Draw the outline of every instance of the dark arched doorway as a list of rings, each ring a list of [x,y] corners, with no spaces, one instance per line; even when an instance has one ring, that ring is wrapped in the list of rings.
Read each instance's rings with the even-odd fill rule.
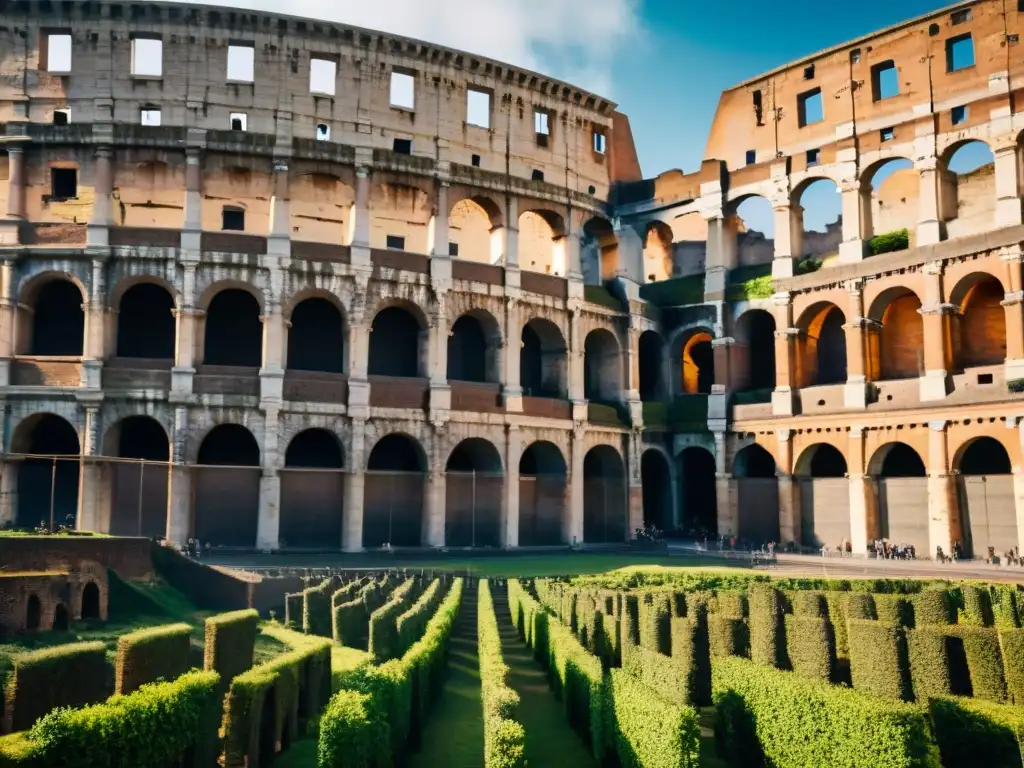
[[[69,616],[67,608],[62,603],[58,603],[55,607],[53,623],[52,627],[53,631],[61,632],[65,632],[69,630],[70,626]]]
[[[78,286],[68,280],[56,279],[43,284],[35,293],[34,300],[30,302],[33,309],[31,320],[31,334],[28,351],[30,355],[41,356],[79,357],[83,355],[85,322],[83,305],[86,300]]]
[[[621,399],[622,391],[621,363],[619,345],[614,335],[606,329],[597,329],[590,332],[585,339],[584,352],[584,395],[589,400],[602,403],[612,403]]]
[[[289,444],[285,456],[285,467],[281,474],[281,507],[279,533],[280,548],[335,549],[341,548],[344,504],[344,480],[342,448],[337,437],[326,429],[310,429],[297,434]]]
[[[536,318],[529,321],[523,328],[521,336],[522,346],[520,352],[520,380],[524,396],[552,398],[565,398],[567,393],[566,361],[567,349],[563,336],[557,326],[547,320]]]
[[[262,362],[263,330],[260,305],[256,298],[245,289],[227,289],[219,292],[212,299],[206,312],[204,342],[204,365],[259,368]]]
[[[215,546],[253,548],[256,544],[259,510],[259,495],[262,472],[260,468],[260,449],[251,432],[243,426],[235,424],[222,424],[211,430],[204,439],[199,449],[195,478],[194,536],[201,542]]]
[[[17,527],[32,528],[42,525],[55,527],[66,524],[74,525],[78,511],[80,464],[78,436],[73,426],[64,419],[53,414],[36,414],[20,425],[15,435],[15,446],[18,453],[27,454],[18,467],[18,477],[16,523]]]
[[[869,463],[869,474],[877,477],[879,509],[879,520],[878,535],[896,545],[913,545],[920,556],[928,554],[929,539],[928,484],[925,466],[919,454],[906,443],[894,442],[880,447]],[[875,531],[867,531],[873,539]]]
[[[847,363],[846,340],[844,326],[846,322],[845,316],[839,308],[832,304],[820,304],[813,307],[806,312],[799,326],[803,333],[800,339],[800,354],[798,358],[798,382],[801,387],[844,383],[847,379]]]
[[[448,340],[447,377],[449,381],[481,383],[498,381],[498,371],[496,327],[491,318],[486,318],[487,322],[471,313],[458,318],[453,325]]]
[[[107,450],[114,455],[129,460],[111,462],[112,499],[110,531],[113,535],[159,537],[165,536],[168,505],[168,481],[170,446],[169,439],[161,424],[151,417],[139,415],[126,418],[112,427]]]
[[[101,618],[100,594],[98,586],[93,582],[89,582],[84,586],[82,595],[81,618],[84,620],[97,620]]]
[[[662,400],[666,398],[665,371],[664,360],[665,354],[664,343],[660,335],[654,331],[645,331],[639,338],[639,392],[641,400],[645,402]]]
[[[175,356],[175,344],[176,334],[173,297],[167,289],[160,285],[149,283],[141,283],[131,287],[123,294],[118,308],[117,325],[117,357],[156,360],[173,360]]]
[[[775,337],[775,318],[766,310],[749,310],[740,317],[739,326],[740,336],[746,352],[746,390],[773,390],[776,382]]]
[[[643,453],[641,464],[643,516],[644,526],[653,526],[664,532],[675,528],[672,511],[671,477],[667,459],[657,450],[648,450]]]
[[[763,447],[755,443],[747,446],[737,453],[733,461],[733,474],[737,492],[738,520],[738,537],[757,545],[779,541],[780,535],[777,476],[775,458]]]
[[[26,629],[29,631],[34,631],[39,629],[41,624],[41,603],[39,599],[36,595],[32,594],[28,598],[26,610]]]
[[[446,545],[453,547],[500,547],[503,539],[501,529],[504,480],[500,455],[492,443],[482,438],[470,438],[459,443],[452,452],[446,464]]]
[[[288,333],[288,347],[287,370],[341,374],[345,371],[345,329],[342,314],[334,304],[324,298],[314,297],[300,302],[292,311]]]
[[[680,352],[681,378],[682,392],[686,394],[710,394],[715,378],[714,357],[712,343],[712,336],[706,332],[697,332],[690,335],[683,344]]]
[[[1020,544],[1016,512],[1016,505],[1011,461],[1005,447],[996,439],[988,436],[975,439],[962,448],[954,463],[959,472],[957,478],[962,531],[964,536],[963,546],[967,555],[978,558],[987,557],[989,546],[999,558]]]
[[[620,453],[610,446],[602,445],[591,449],[584,458],[584,542],[589,544],[625,542],[629,536],[628,525],[628,491],[624,465]]]
[[[680,456],[682,495],[681,503],[683,524],[688,532],[700,537],[717,535],[717,506],[716,463],[713,454],[704,448],[692,447],[685,449]]]
[[[420,323],[412,313],[401,307],[393,306],[380,310],[373,320],[370,342],[368,373],[372,376],[380,376],[414,378],[422,376],[425,370],[422,339],[423,331]]]
[[[564,542],[563,525],[566,504],[567,470],[565,459],[557,446],[550,442],[540,441],[531,445],[523,452],[519,465],[520,486],[519,503],[519,546],[544,546],[557,545]]]
[[[806,449],[796,463],[796,474],[799,478],[801,510],[801,538],[803,546],[817,550],[826,545],[834,549],[850,539],[851,531],[850,525],[849,488],[846,459],[840,451],[832,445],[820,443]]]
[[[364,548],[378,548],[388,545],[395,547],[421,547],[423,528],[423,512],[426,460],[419,444],[409,436],[402,434],[389,434],[378,441],[370,453],[365,480],[363,543]]]

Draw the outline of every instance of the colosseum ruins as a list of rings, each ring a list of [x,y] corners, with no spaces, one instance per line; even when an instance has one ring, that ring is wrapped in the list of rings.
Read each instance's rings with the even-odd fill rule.
[[[403,547],[514,547],[622,542],[646,522],[670,530],[865,551],[877,537],[914,545],[924,555],[959,541],[976,556],[1008,550],[1024,539],[1024,316],[1022,194],[1024,190],[1024,1],[970,0],[785,65],[723,92],[699,171],[642,177],[628,121],[612,101],[553,78],[443,46],[334,23],[206,6],[97,0],[0,0],[0,367],[0,523],[27,527],[73,519],[81,529],[262,550]],[[804,221],[805,196],[824,185],[841,201],[841,216],[824,230]],[[773,232],[753,231],[740,209],[754,202],[766,207]],[[967,171],[956,160],[966,151],[983,159]]]

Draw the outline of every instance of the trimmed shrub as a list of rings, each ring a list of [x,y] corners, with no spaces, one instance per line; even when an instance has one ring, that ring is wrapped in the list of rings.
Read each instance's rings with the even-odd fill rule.
[[[946,697],[930,700],[929,706],[944,768],[974,768],[978,766],[1021,766],[1024,753],[1024,715],[1019,708],[974,699]]]
[[[387,724],[375,712],[372,698],[369,694],[351,690],[341,690],[332,697],[320,720],[318,747],[318,766],[340,766],[342,754],[346,768],[373,768],[389,764]]]
[[[214,672],[191,671],[172,682],[145,685],[128,695],[115,695],[105,702],[80,709],[56,709],[41,720],[29,731],[28,738],[37,744],[36,751],[42,765],[69,768],[108,768],[112,766],[177,766],[191,756],[193,766],[208,765],[215,757],[216,727],[219,702],[219,676]]]
[[[949,643],[950,639],[940,626],[925,626],[918,629],[907,630],[905,634],[907,643],[913,693],[916,700],[923,703],[934,697],[950,695],[952,691]]]
[[[1005,674],[1009,696],[1013,703],[1024,706],[1024,629],[1006,629],[999,631],[1000,643],[1003,657]]]
[[[923,625],[945,625],[952,624],[955,618],[955,611],[952,598],[947,589],[943,588],[928,588],[912,596],[911,600],[914,608],[914,626],[919,627]]]
[[[396,630],[398,637],[399,653],[404,654],[422,635],[427,624],[444,595],[439,579],[434,579],[412,607],[398,617],[396,621]]]
[[[802,617],[797,615],[785,616],[787,652],[789,659],[789,666],[798,674],[805,677],[827,681],[833,678],[836,660],[832,628],[827,619],[817,616]]]
[[[711,655],[715,658],[729,656],[747,656],[749,651],[749,634],[747,624],[743,619],[711,614],[708,618],[710,647]]]
[[[672,618],[671,623],[672,658],[682,671],[686,702],[698,706],[711,706],[711,662],[707,614],[703,606],[695,606],[690,618]]]
[[[284,624],[287,628],[301,631],[303,627],[303,592],[291,593],[285,595],[285,613]]]
[[[368,638],[369,615],[367,611],[365,602],[361,599],[357,599],[335,606],[333,615],[332,636],[334,641],[345,646],[366,650]]]
[[[6,682],[3,729],[7,732],[27,730],[40,718],[58,707],[78,707],[101,701],[109,696],[109,671],[103,642],[87,642],[63,645],[32,652],[15,655]]]
[[[218,671],[223,685],[227,685],[236,676],[252,667],[255,642],[258,631],[259,616],[257,610],[241,610],[212,616],[206,619],[204,642],[204,669]]]
[[[739,659],[717,659],[713,667],[713,686],[716,710],[715,735],[720,755],[737,768],[767,764],[780,768],[804,768],[833,765],[848,768],[940,768],[939,756],[925,712],[918,707],[884,699]]]
[[[905,250],[909,248],[910,237],[908,229],[904,228],[870,238],[867,243],[869,254],[876,255],[891,252]]]
[[[962,596],[963,606],[959,612],[958,624],[983,627],[990,627],[994,625],[995,621],[990,593],[987,588],[971,584],[963,584],[960,589]]]
[[[128,694],[145,684],[159,680],[172,681],[190,669],[189,655],[191,626],[181,623],[145,629],[119,637],[115,667],[115,693]]]
[[[860,620],[876,620],[877,616],[874,597],[870,594],[853,592],[847,595],[845,601],[845,611],[847,620],[853,619]]]
[[[1015,629],[1021,627],[1021,621],[1019,611],[1016,586],[1000,585],[991,585],[990,590],[990,601],[992,605],[994,621],[995,626],[1000,629]]]
[[[479,581],[477,625],[480,675],[484,730],[484,768],[505,768],[525,766],[525,731],[516,718],[519,702],[519,695],[507,685],[508,668],[503,660],[500,636],[488,580]]]
[[[661,654],[638,646],[630,649],[623,657],[623,670],[647,688],[669,702],[679,706],[684,706],[690,703],[690,688],[686,669],[679,659]]]
[[[829,614],[829,609],[825,594],[819,591],[801,591],[790,592],[789,597],[793,615],[803,618],[827,618]]]
[[[903,628],[874,621],[852,620],[848,621],[851,671],[854,688],[889,699],[909,701],[912,695],[909,676],[909,665]]]
[[[712,612],[726,617],[735,618],[741,618],[747,615],[747,600],[744,592],[737,590],[724,590],[718,592],[714,599]]]
[[[831,591],[825,593],[829,618],[833,628],[837,658],[849,659],[848,633],[847,623],[848,618],[863,619],[876,619],[873,597],[869,594]]]
[[[397,618],[409,608],[409,602],[415,594],[416,580],[411,577],[395,590],[388,601],[369,616],[369,640],[368,649],[378,664],[397,657],[402,654],[397,628]]]
[[[367,581],[364,577],[344,584],[332,593],[331,598],[331,610],[333,616],[333,610],[337,605],[354,599],[360,590],[366,585]]]
[[[317,586],[306,589],[302,592],[302,631],[309,634],[325,637],[331,637],[332,627],[331,602],[331,595],[335,591],[336,583],[334,579],[328,577]]]
[[[998,632],[993,628],[965,626],[946,627],[948,633],[962,641],[970,677],[974,697],[1001,703],[1006,701],[1007,689]]]
[[[782,601],[780,592],[773,587],[755,582],[748,591],[751,657],[755,662],[771,666],[780,667],[785,666],[785,642],[782,618]]]
[[[880,623],[911,628],[915,626],[915,610],[911,599],[905,596],[888,594],[879,594],[874,596],[875,610],[877,619]]]
[[[514,580],[508,580],[507,586],[510,611],[513,623],[516,627],[519,635],[533,651],[535,658],[539,661],[546,660],[548,656],[547,645],[547,627],[549,616],[543,609],[539,603],[527,594],[520,583]]]
[[[700,730],[696,711],[689,707],[680,707],[663,700],[622,670],[612,669],[609,676],[609,702],[607,731],[612,740],[622,768],[696,768],[699,764],[699,746]]]
[[[645,593],[639,601],[639,636],[640,646],[649,651],[667,655],[671,650],[670,625],[671,613],[670,596],[665,593]]]

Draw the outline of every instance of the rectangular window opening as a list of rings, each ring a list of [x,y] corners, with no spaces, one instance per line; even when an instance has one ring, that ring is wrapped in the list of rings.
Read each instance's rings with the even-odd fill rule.
[[[391,72],[390,93],[390,102],[392,107],[396,107],[401,109],[414,110],[415,100],[415,81],[413,75],[404,72],[396,71]]]
[[[405,250],[405,236],[388,235],[386,237],[386,248],[394,250]]]
[[[474,167],[480,167],[481,163],[481,156],[478,154],[473,154],[471,157],[471,165]]]
[[[222,210],[222,230],[227,231],[245,231],[245,210],[235,207],[224,207]]]
[[[450,241],[448,249],[450,257],[459,257],[459,247],[458,243]]]
[[[753,106],[757,125],[759,126],[763,125],[763,96],[761,90],[755,90],[753,93]]]
[[[162,77],[162,65],[163,47],[162,40],[158,38],[136,37],[132,39],[131,64],[131,75],[137,77],[151,77],[158,78]]]
[[[747,150],[745,159],[746,165],[752,165],[756,163],[756,150]]]
[[[69,200],[77,198],[77,169],[71,168],[51,168],[51,200],[56,201]]]
[[[542,147],[548,147],[550,136],[550,113],[543,109],[534,109],[535,138],[537,146]]]
[[[331,133],[330,126],[321,122],[316,128],[316,139],[319,141],[329,141]]]
[[[70,108],[59,108],[54,110],[53,117],[53,124],[56,126],[67,126],[70,122]]]
[[[161,126],[161,109],[158,107],[143,107],[141,110],[141,118],[140,123],[144,126]]]
[[[954,11],[950,16],[952,25],[958,25],[972,20],[972,10],[969,8]]]
[[[534,169],[532,172],[532,177],[531,177],[533,181],[539,181],[544,182],[544,172],[538,169]]]
[[[815,67],[813,63],[804,68],[803,76],[805,80],[810,80],[814,79],[815,75]]]
[[[411,155],[412,149],[412,139],[401,139],[397,138],[393,140],[393,151],[398,154]]]
[[[603,155],[606,154],[606,137],[604,133],[595,129],[593,132],[593,149],[595,153]]]
[[[310,61],[310,81],[309,85],[311,93],[332,96],[336,95],[337,71],[337,61],[313,57]]]
[[[985,374],[977,374],[977,383],[980,385],[986,385],[994,383],[994,376],[990,372]]]
[[[233,131],[239,131],[243,132],[247,131],[247,115],[244,113],[230,113],[230,129]]]
[[[852,50],[850,55],[851,63],[856,64],[860,63],[862,56],[861,48],[857,48]]]
[[[228,82],[247,83],[254,83],[254,47],[250,45],[233,45],[228,46],[227,69],[227,78]]]
[[[798,96],[798,117],[799,127],[803,127],[820,122],[824,121],[824,112],[822,95],[820,87],[810,91],[804,92]]]
[[[968,33],[959,36],[947,39],[946,46],[947,72],[954,72],[975,66],[975,53],[972,35]]]
[[[70,73],[72,68],[72,38],[70,34],[62,32],[48,34],[46,40],[46,60],[44,66],[45,71],[52,73]]]
[[[893,61],[889,60],[872,66],[872,82],[873,100],[878,101],[899,95],[899,77],[898,70]]]
[[[806,154],[806,163],[807,167],[817,166],[820,162],[820,149],[809,149]]]
[[[967,122],[969,115],[969,108],[966,106],[958,106],[951,109],[951,121],[954,126]]]
[[[467,90],[467,124],[487,129],[490,129],[491,113],[491,94],[488,92],[472,89]]]
[[[894,128],[892,127],[881,129],[880,136],[881,142],[886,142],[894,140]]]

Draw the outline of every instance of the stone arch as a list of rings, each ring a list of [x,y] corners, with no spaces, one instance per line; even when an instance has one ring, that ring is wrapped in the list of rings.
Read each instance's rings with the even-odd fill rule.
[[[919,176],[910,159],[898,156],[886,156],[869,163],[859,176],[859,188],[862,240],[867,241],[876,236],[903,229],[908,231],[911,246],[913,247],[918,216]]]
[[[581,260],[585,275],[599,274],[600,278],[597,282],[604,282],[614,279],[619,271],[619,243],[614,228],[608,219],[601,217],[593,217],[583,224],[581,243]]]
[[[648,224],[644,233],[643,250],[644,277],[647,282],[654,282],[669,279],[674,274],[673,249],[673,231],[669,225],[660,221],[653,221]]]
[[[839,449],[829,443],[816,443],[806,448],[796,461],[794,474],[801,477],[818,478],[841,478],[846,476],[848,471],[847,459]]]
[[[1004,363],[1006,356],[1007,341],[1006,334],[1006,311],[1002,304],[1005,298],[1005,291],[1001,282],[995,277],[987,273],[980,272],[968,275],[957,283],[950,295],[950,303],[959,309],[959,313],[952,317],[951,342],[955,365],[959,369]]]
[[[41,627],[42,609],[41,602],[38,596],[34,594],[29,594],[26,607],[26,620],[25,627],[27,631],[36,631]]]
[[[828,443],[816,443],[807,447],[799,456],[794,465],[794,474],[798,479],[800,507],[800,519],[801,545],[817,549],[825,546],[838,549],[851,539],[850,502],[847,459],[841,450]]]
[[[718,533],[717,508],[716,465],[715,457],[706,447],[692,446],[683,450],[679,455],[682,498],[681,505],[684,528],[694,534],[713,536]]]
[[[467,196],[461,198],[452,205],[449,214],[449,255],[462,259],[481,263],[496,264],[501,260],[504,247],[503,215],[497,204],[489,198],[482,196]]]
[[[262,365],[263,349],[263,331],[260,302],[253,291],[234,287],[224,287],[209,297],[209,303],[202,321],[203,329],[203,353],[201,357],[204,365],[258,368]]]
[[[81,620],[99,620],[101,617],[101,612],[100,591],[98,585],[94,582],[90,581],[83,587],[81,607]]]
[[[521,335],[520,370],[520,381],[524,395],[536,397],[563,398],[567,397],[567,348],[564,337],[559,327],[549,320],[542,318],[532,318],[524,324]]]
[[[797,379],[800,387],[844,383],[847,378],[847,364],[846,341],[844,326],[846,322],[845,314],[835,305],[829,302],[820,302],[806,309],[796,326],[800,329]]]
[[[737,513],[737,533],[742,540],[750,542],[755,546],[780,540],[779,499],[776,462],[772,454],[760,444],[752,443],[739,450],[733,458],[733,473]]]
[[[421,310],[412,302],[397,301],[387,303],[379,309],[373,318],[371,329],[368,370],[369,375],[414,378],[424,376],[426,371],[427,339],[427,322]]]
[[[504,481],[501,457],[497,448],[485,438],[474,437],[462,441],[452,449],[446,462],[446,516],[445,537],[446,545],[454,547],[500,547],[502,543],[501,515]]]
[[[25,456],[17,466],[16,526],[30,529],[40,524],[58,526],[76,520],[79,503],[80,443],[76,430],[66,419],[51,413],[36,413],[22,420],[16,428],[12,437],[12,451]]]
[[[262,473],[260,468],[261,454],[259,444],[250,430],[239,424],[225,423],[216,426],[206,433],[199,446],[194,478],[195,487],[194,536],[202,542],[217,546],[252,548],[256,545],[259,505],[259,490]]]
[[[880,293],[872,303],[868,316],[882,327],[876,332],[869,335],[867,355],[872,380],[889,380],[919,377],[923,371],[924,332],[920,298],[911,290],[902,286],[894,286]]]
[[[70,620],[67,607],[63,603],[59,602],[55,605],[52,630],[56,632],[67,632],[70,628]]]
[[[753,443],[739,450],[733,459],[733,476],[739,478],[759,478],[764,479],[776,477],[777,467],[775,459],[769,451],[757,443]]]
[[[485,310],[477,308],[460,315],[452,325],[448,338],[447,380],[482,383],[499,383],[502,341],[500,325],[493,315]]]
[[[281,472],[281,488],[279,542],[280,548],[340,548],[342,543],[344,484],[345,478],[343,448],[336,434],[326,429],[310,428],[297,433],[289,442],[285,452],[284,468]]]
[[[641,464],[643,519],[645,526],[653,526],[663,531],[673,529],[672,490],[672,477],[668,461],[661,452],[655,449],[648,449],[642,453]]]
[[[962,475],[977,475],[1012,474],[1012,462],[1006,446],[997,438],[990,436],[980,436],[968,440],[958,447],[952,458],[951,464],[954,469]]]
[[[653,330],[648,330],[641,334],[638,343],[639,393],[642,401],[660,401],[666,399],[667,391],[665,371],[666,365],[666,351],[664,341],[659,333]]]
[[[163,425],[153,417],[146,415],[133,415],[120,420],[108,428],[104,436],[104,455],[117,457],[128,460],[112,462],[107,468],[110,476],[111,494],[110,533],[115,535],[161,537],[165,534],[168,508],[168,479],[171,451],[170,439]]]
[[[674,342],[675,352],[673,357],[677,367],[681,391],[685,394],[709,394],[715,380],[714,357],[712,345],[713,334],[707,329],[698,328],[678,335]]]
[[[939,189],[939,218],[943,225],[945,237],[951,239],[990,231],[995,227],[997,195],[995,173],[995,157],[989,144],[982,139],[970,138],[953,143],[942,152],[938,161]]]
[[[617,402],[621,397],[623,387],[622,380],[621,352],[618,341],[608,329],[598,328],[587,333],[584,345],[584,392],[587,399],[597,402]]]
[[[288,330],[286,368],[290,370],[342,374],[347,370],[347,356],[346,331],[344,314],[336,301],[316,293],[298,301],[290,312]]]
[[[564,218],[557,212],[542,208],[532,208],[521,213],[518,220],[518,264],[522,270],[550,274],[563,277],[567,275],[566,231]]]
[[[117,330],[116,357],[161,360],[173,360],[175,356],[176,333],[175,306],[173,292],[169,290],[163,282],[154,280],[136,283],[127,288],[121,295],[117,304]]]
[[[629,538],[628,519],[627,481],[624,462],[620,452],[610,445],[604,444],[591,448],[584,457],[583,467],[584,475],[584,524],[583,539],[587,544],[610,543],[621,543]]]
[[[992,436],[984,435],[966,441],[953,453],[951,465],[958,473],[957,482],[961,530],[966,554],[975,557],[988,557],[990,547],[993,554],[1001,556],[1018,546],[1020,542],[1016,511],[1013,467],[1009,452],[1003,441]]]
[[[35,356],[82,357],[84,350],[85,326],[84,305],[87,301],[87,291],[75,277],[61,273],[45,273],[27,282],[22,289],[18,314],[19,320],[16,347],[18,353]]]
[[[567,464],[562,451],[553,443],[541,440],[530,444],[523,452],[519,462],[519,547],[552,546],[564,543],[563,529],[565,518],[567,486]]]
[[[878,477],[926,477],[927,473],[924,461],[915,449],[903,442],[891,442],[879,447],[872,456],[868,465],[868,474]]]
[[[775,233],[774,210],[770,199],[762,194],[748,193],[739,196],[729,201],[725,208],[723,240],[724,247],[733,249],[733,255],[725,254],[725,263],[733,263],[737,266],[749,266],[773,263],[775,247]]]
[[[426,475],[428,466],[425,451],[416,439],[404,433],[390,433],[380,438],[369,453],[365,483],[363,538],[363,548],[398,547],[421,547],[424,522],[423,509]]]
[[[774,389],[776,378],[775,341],[776,321],[770,312],[760,309],[752,309],[743,313],[736,322],[736,330],[738,358],[735,362],[737,380],[740,384],[739,389],[761,390],[766,389]]]
[[[825,175],[817,174],[802,181],[794,187],[790,199],[791,254],[798,260],[807,257],[827,257],[838,254],[839,246],[843,239],[842,230],[842,201],[839,187],[835,180]]]
[[[868,473],[876,478],[878,498],[878,519],[877,532],[869,529],[868,534],[871,538],[877,536],[890,541],[895,545],[910,545],[923,554],[929,551],[929,521],[927,468],[919,453],[905,442],[890,442],[879,447],[868,462]]]
[[[355,190],[337,175],[320,172],[298,174],[292,178],[289,186],[290,202],[290,220],[291,236],[294,241],[336,244],[351,244],[353,235]]]

